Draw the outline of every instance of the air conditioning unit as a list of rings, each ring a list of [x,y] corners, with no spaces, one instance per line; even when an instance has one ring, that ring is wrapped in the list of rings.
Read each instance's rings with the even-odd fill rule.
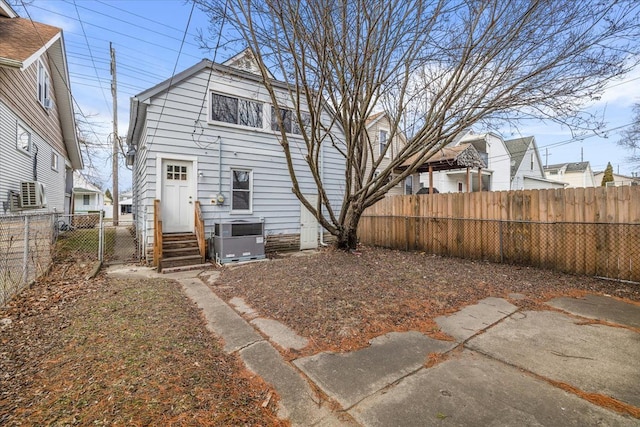
[[[43,183],[34,181],[21,182],[20,196],[19,200],[21,208],[25,209],[46,208],[46,201],[45,186]]]
[[[212,238],[209,242],[209,253],[214,255],[216,261],[220,264],[243,261],[256,260],[265,258],[264,244],[264,225],[263,221],[257,220],[236,220],[234,221],[222,222],[214,224],[214,234]]]

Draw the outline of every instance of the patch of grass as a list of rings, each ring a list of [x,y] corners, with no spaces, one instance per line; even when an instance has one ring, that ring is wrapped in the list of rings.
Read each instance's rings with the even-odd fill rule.
[[[115,279],[103,276],[86,282],[80,263],[71,263],[65,268],[58,263],[49,279],[37,284],[11,303],[9,307],[0,313],[0,318],[9,318],[13,321],[1,330],[0,383],[0,425],[171,425],[175,426],[286,425],[275,417],[272,405],[264,409],[261,405],[271,390],[257,378],[246,372],[238,359],[223,352],[221,345],[206,328],[199,311],[182,293],[178,284],[168,280]]]
[[[80,228],[68,231],[65,231],[60,234],[56,243],[55,252],[57,257],[62,258],[66,258],[77,254],[94,255],[97,257],[99,241],[99,228],[94,228],[86,229]],[[105,249],[105,255],[109,255],[113,253],[115,249],[115,229],[106,228],[104,239]]]

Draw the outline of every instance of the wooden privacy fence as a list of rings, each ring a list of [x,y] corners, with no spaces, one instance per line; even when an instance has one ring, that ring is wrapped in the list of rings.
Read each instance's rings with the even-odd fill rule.
[[[640,281],[640,186],[499,192],[459,193],[388,197],[366,211],[359,225],[358,233],[361,243],[405,250],[418,250],[441,255],[527,265],[555,269],[560,271],[634,281]]]

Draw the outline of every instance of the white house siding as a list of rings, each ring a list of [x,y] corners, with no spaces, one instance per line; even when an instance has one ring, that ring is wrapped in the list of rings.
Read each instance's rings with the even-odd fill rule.
[[[373,162],[377,160],[381,154],[380,151],[379,134],[380,130],[386,130],[389,137],[390,133],[390,125],[386,116],[383,116],[374,121],[374,123],[368,127],[367,131],[374,150],[373,154],[374,158],[369,161],[364,174],[368,175],[371,171]],[[391,142],[391,146],[387,153],[387,157],[383,158],[378,169],[381,170],[386,168],[399,151],[402,143],[400,135],[396,133]],[[389,190],[387,196],[404,195],[404,183],[403,181]],[[413,193],[415,193],[419,187],[418,178],[414,178],[414,186]]]
[[[51,157],[54,150],[51,145],[42,138],[29,124],[22,121],[11,111],[7,105],[0,101],[0,201],[8,201],[9,191],[19,191],[21,181],[33,181],[33,164],[36,151],[33,147],[37,147],[37,180],[45,184],[46,190],[47,206],[43,209],[31,209],[20,212],[44,212],[51,211],[64,212],[66,162],[64,156],[56,150],[59,157],[58,171],[52,171],[51,166]],[[26,153],[16,148],[17,128],[18,123],[31,133],[31,139],[32,149],[30,153]]]
[[[515,175],[514,175],[511,187],[512,190],[531,189],[538,189],[549,188],[549,185],[544,186],[544,182],[531,180],[532,179],[524,179],[527,177],[544,178],[544,172],[542,166],[538,160],[537,154],[532,143],[530,144]]]
[[[264,102],[262,130],[219,122],[207,123],[209,98],[206,88],[210,70],[206,68],[178,83],[167,92],[162,92],[149,100],[146,119],[146,134],[142,138],[137,156],[134,180],[136,184],[134,196],[138,221],[146,221],[146,243],[151,246],[153,239],[153,200],[159,198],[157,162],[158,154],[165,158],[189,156],[197,159],[197,169],[194,173],[197,198],[201,203],[207,235],[212,232],[214,223],[223,220],[262,218],[265,223],[265,231],[268,236],[298,234],[300,230],[300,203],[291,190],[291,183],[282,149],[278,142],[277,133],[271,131],[270,101],[265,89],[258,83],[229,74],[224,75],[214,71],[211,78],[210,88],[217,93]],[[251,169],[253,173],[253,212],[249,214],[230,214],[230,171],[233,167]],[[344,172],[343,161],[332,147],[326,145],[324,153],[324,172],[325,186],[335,211],[338,212],[343,192]],[[289,139],[302,193],[316,194],[315,184],[309,172],[305,172],[301,151],[305,150],[303,140],[292,135]],[[223,206],[210,203],[219,192],[226,198]],[[221,160],[217,157],[222,143]],[[221,182],[218,180],[221,162]]]

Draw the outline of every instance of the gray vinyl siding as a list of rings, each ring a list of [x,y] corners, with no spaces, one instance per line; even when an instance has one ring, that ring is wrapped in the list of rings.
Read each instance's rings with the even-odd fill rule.
[[[0,102],[0,201],[8,201],[9,191],[19,191],[21,181],[33,181],[33,164],[37,146],[37,180],[45,184],[46,188],[47,207],[43,209],[30,209],[21,212],[44,212],[51,211],[64,212],[65,188],[65,166],[68,162],[62,154],[56,150],[59,155],[58,172],[51,170],[51,157],[53,150],[52,146],[40,136],[30,124],[18,119],[5,103]],[[30,153],[26,153],[16,148],[17,128],[18,123],[31,133],[31,142],[32,148]],[[0,214],[5,212],[0,210]]]
[[[292,192],[292,186],[284,155],[275,132],[270,130],[270,102],[265,89],[255,82],[235,76],[224,76],[213,71],[210,87],[217,93],[263,102],[263,130],[225,123],[207,121],[209,96],[206,89],[210,69],[205,69],[182,81],[168,91],[149,99],[146,120],[146,135],[142,136],[135,167],[137,215],[145,215],[147,244],[152,244],[153,200],[159,196],[156,191],[161,177],[156,169],[156,159],[159,154],[166,158],[173,154],[197,157],[197,169],[194,173],[197,195],[202,207],[207,235],[212,232],[214,223],[221,220],[253,218],[264,218],[266,235],[297,234],[300,230],[300,202]],[[230,213],[231,192],[230,172],[232,168],[252,169],[253,173],[253,211],[250,215]],[[344,159],[327,143],[324,154],[324,181],[334,210],[338,215],[344,189]],[[303,194],[317,194],[315,184],[299,150],[306,151],[302,138],[290,136],[289,140],[294,156],[294,165]],[[222,207],[210,204],[219,191],[227,199]],[[217,157],[222,142],[221,159]]]

